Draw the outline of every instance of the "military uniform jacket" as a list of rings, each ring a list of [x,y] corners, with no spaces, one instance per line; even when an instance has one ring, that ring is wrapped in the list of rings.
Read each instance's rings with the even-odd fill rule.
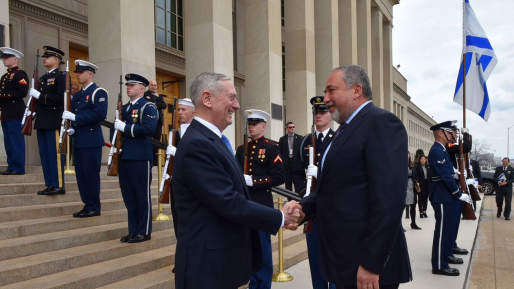
[[[65,78],[66,76],[66,72],[59,71],[58,69],[54,69],[54,70],[45,74],[39,78],[37,90],[41,93],[36,102],[36,118],[34,126],[34,129],[60,129],[62,121],[62,115],[64,110],[63,106],[64,102],[64,95],[66,83]]]
[[[432,182],[429,191],[429,198],[431,202],[436,204],[451,203],[458,199],[462,194],[454,178],[454,172],[452,162],[450,156],[443,145],[437,142],[435,142],[430,151],[428,159],[432,178]]]
[[[85,90],[81,90],[74,95],[71,104],[71,112],[75,114],[75,121],[71,121],[71,127],[75,130],[74,139],[74,148],[85,148],[100,147],[104,146],[104,140],[101,128],[101,121],[105,119],[107,115],[108,101],[108,95],[105,89],[98,89],[93,98],[93,94],[99,87],[94,82]]]
[[[280,185],[284,183],[284,169],[278,145],[273,141],[262,137],[249,143],[249,151],[248,155],[249,159],[249,175],[252,176],[253,184],[249,189],[251,200],[269,207],[273,207],[273,201],[271,189],[272,187]],[[236,157],[243,169],[244,167],[244,146],[238,146],[236,153]]]
[[[15,120],[22,119],[26,107],[23,100],[27,95],[29,88],[27,73],[17,67],[15,67],[7,70],[7,72],[1,77],[0,84],[1,82],[0,91],[0,106],[2,111],[1,116],[1,121]]]
[[[121,114],[123,120],[126,124],[123,134],[124,137],[121,158],[125,160],[144,160],[153,161],[153,146],[151,141],[151,137],[156,129],[158,116],[157,113],[157,109],[155,105],[145,100],[144,97],[140,97],[134,104],[128,103],[123,105]],[[111,128],[111,139],[115,130]]]
[[[296,192],[299,193],[305,189],[306,185],[306,170],[309,164],[309,149],[312,145],[311,133],[302,138],[300,145],[300,148],[294,157],[294,163],[292,175],[292,179],[294,186]],[[324,138],[322,143],[320,147],[316,148],[315,165],[318,167],[324,152],[332,140],[334,133],[332,129],[329,129],[328,133]]]

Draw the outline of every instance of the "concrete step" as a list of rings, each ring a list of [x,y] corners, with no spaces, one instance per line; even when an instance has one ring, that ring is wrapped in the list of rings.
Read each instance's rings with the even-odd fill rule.
[[[42,174],[42,166],[26,166],[25,168],[26,174]],[[105,175],[107,172],[107,168],[106,164],[103,164],[101,167],[100,173]],[[5,164],[0,164],[0,171],[5,171],[7,168],[7,164],[3,163]],[[153,167],[152,170],[153,174],[157,172],[157,167]],[[71,169],[75,170],[75,166],[71,166]]]
[[[11,184],[32,183],[40,183],[44,184],[44,174],[26,174],[24,175],[0,175],[0,184]],[[76,182],[76,175],[65,175],[65,183],[72,182]],[[106,180],[117,179],[117,177],[107,176],[106,173],[100,173],[100,180]]]
[[[108,211],[104,211],[101,216],[90,218],[74,218],[70,215],[61,216],[46,218],[8,222],[0,223],[0,240],[31,236],[36,235],[69,230],[91,227],[123,222],[127,222],[127,210],[124,208],[118,210]],[[163,213],[171,217],[171,210],[170,205],[163,205]],[[155,216],[158,212],[158,206],[154,204],[152,212]]]
[[[10,184],[0,184],[0,195],[26,194],[35,194],[40,191],[46,188],[43,182],[39,183],[36,182],[32,183]],[[100,186],[101,189],[108,189],[119,188],[119,183],[118,178],[114,178],[101,181]],[[70,183],[65,182],[65,189],[68,191],[78,191],[78,187],[76,181]]]
[[[118,239],[128,234],[128,224],[125,222],[77,229],[30,236],[10,239],[0,241],[0,261],[23,257],[46,252],[50,252],[79,246],[90,245],[98,242],[102,242],[110,240]],[[153,232],[172,228],[174,224],[170,221],[164,222],[152,222]]]
[[[151,272],[114,283],[98,288],[101,289],[117,289],[121,288],[130,289],[175,289],[175,276],[172,272],[173,265],[164,268]],[[284,229],[284,267],[287,268],[294,265],[307,258],[307,249],[305,240],[305,235],[298,230],[295,232]],[[273,255],[274,265],[274,271],[278,271],[278,242],[276,237],[272,237],[272,246],[274,251]],[[249,288],[245,285],[239,288]],[[287,242],[290,245],[285,245]]]
[[[129,276],[136,276],[155,271],[171,265],[174,263],[175,244],[165,247],[102,262],[69,270],[24,281],[8,285],[1,288],[6,289],[13,289],[17,288],[22,289],[30,288],[47,289],[59,289],[72,288],[77,289],[96,288],[124,280]]]
[[[69,270],[86,266],[152,250],[176,244],[173,229],[166,230],[154,232],[150,241],[135,244],[121,243],[118,239],[82,246],[76,247],[24,257],[4,261],[0,261],[0,286],[7,285]]]
[[[71,215],[75,212],[77,212],[83,209],[84,205],[80,200],[79,202],[59,203],[48,204],[17,207],[0,208],[0,219],[3,222],[7,222],[23,220],[27,220],[41,218],[48,218],[50,217]],[[122,198],[112,199],[104,200],[101,202],[102,212],[126,208]],[[152,203],[157,205],[157,193],[152,191]],[[53,198],[53,196],[36,196],[43,198]]]

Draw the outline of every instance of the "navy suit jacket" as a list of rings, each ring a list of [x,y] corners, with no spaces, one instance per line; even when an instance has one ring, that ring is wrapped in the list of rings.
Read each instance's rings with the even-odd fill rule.
[[[356,286],[357,282],[356,278],[359,265],[372,272],[380,274],[380,286],[409,282],[412,276],[406,241],[401,225],[401,220],[406,196],[407,176],[407,134],[402,122],[394,115],[369,103],[361,109],[338,137],[333,142],[327,153],[322,171],[318,173],[319,178],[316,191],[300,201],[307,216],[315,214],[318,224],[318,234],[320,270],[325,279],[338,285]]]
[[[282,215],[280,211],[252,202],[240,167],[234,156],[216,134],[196,120],[193,120],[179,144],[174,160],[174,167],[172,178],[176,210],[179,217],[175,265],[176,289],[195,288],[234,289],[247,283],[252,271],[257,271],[262,265],[262,254],[257,229],[275,235],[282,223]]]
[[[93,82],[85,91],[83,90],[78,91],[73,97],[71,105],[71,112],[75,114],[75,121],[71,121],[71,127],[75,130],[74,139],[74,148],[86,148],[101,147],[105,144],[101,128],[101,121],[105,119],[107,115],[108,103],[108,96],[106,91],[102,89],[98,90],[93,100],[93,92],[99,87]]]

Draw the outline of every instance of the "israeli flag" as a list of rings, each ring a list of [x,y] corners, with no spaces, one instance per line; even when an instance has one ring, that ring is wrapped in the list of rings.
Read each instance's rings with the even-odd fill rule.
[[[488,78],[498,61],[493,49],[473,10],[468,0],[464,0],[463,35],[463,57],[465,54],[466,74],[466,108],[476,113],[487,122],[491,112],[490,101],[486,83]],[[454,102],[463,105],[463,62],[461,58],[461,63],[455,91],[454,98]]]

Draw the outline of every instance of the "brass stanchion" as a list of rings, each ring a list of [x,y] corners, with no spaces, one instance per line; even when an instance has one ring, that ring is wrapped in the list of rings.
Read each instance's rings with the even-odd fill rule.
[[[283,228],[280,228],[278,232],[278,239],[279,245],[278,243],[279,263],[279,271],[274,273],[272,277],[272,281],[275,282],[288,282],[293,280],[294,278],[293,276],[286,272],[284,272],[284,267],[283,262],[284,264],[283,255]],[[281,211],[283,202],[281,197],[279,197],[278,200],[278,209]]]
[[[160,212],[151,219],[154,221],[170,221],[171,219],[170,217],[163,213],[163,207],[161,203],[158,203],[158,212]],[[162,178],[162,156],[163,154],[161,149],[158,149],[158,154],[157,152],[158,158],[158,186],[161,182]],[[158,201],[159,199],[160,195],[159,197],[158,195]],[[158,191],[159,194],[159,188],[157,191]],[[162,193],[166,193],[168,192],[164,192]]]
[[[75,175],[75,171],[70,168],[70,161],[71,155],[70,146],[70,142],[71,140],[69,135],[67,135],[67,152],[69,152],[65,155],[66,161],[66,166],[64,172],[64,174],[73,175]]]

